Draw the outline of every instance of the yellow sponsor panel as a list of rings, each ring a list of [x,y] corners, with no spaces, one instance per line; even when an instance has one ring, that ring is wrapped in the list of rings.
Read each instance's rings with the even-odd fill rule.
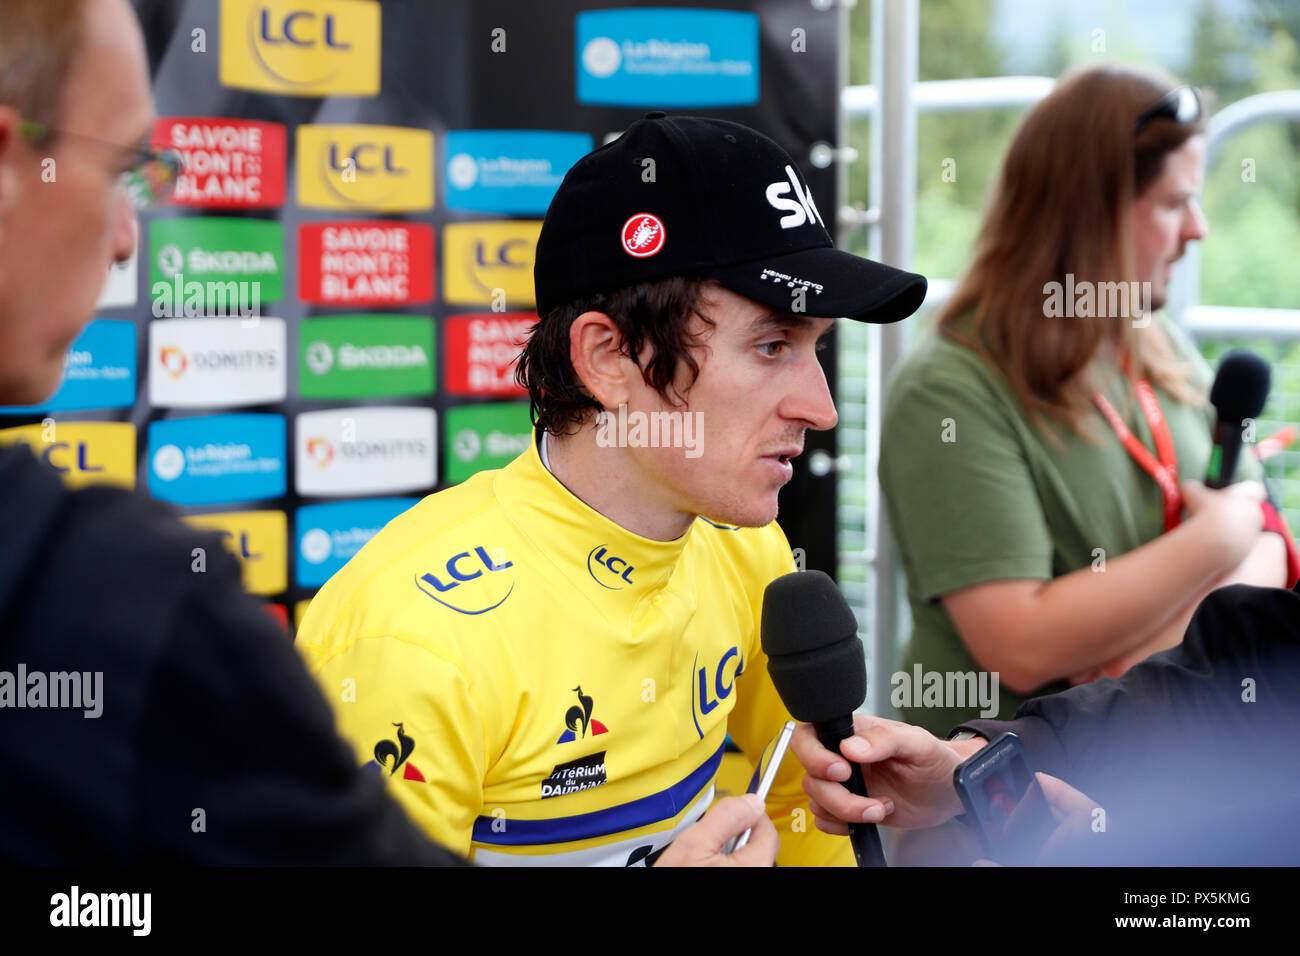
[[[227,87],[300,96],[342,95],[373,96],[380,92],[381,36],[381,5],[371,0],[221,0],[220,82]]]
[[[283,511],[248,511],[185,516],[183,520],[199,529],[215,531],[221,534],[227,547],[241,561],[244,588],[252,594],[273,594],[285,591],[287,586],[287,518]]]
[[[495,305],[504,293],[503,309],[509,310],[535,304],[533,273],[536,244],[542,223],[538,221],[498,221],[448,224],[443,231],[443,255],[444,301],[454,305]]]
[[[44,423],[27,425],[0,430],[0,445],[23,443],[29,446],[35,456],[59,472],[68,488],[77,488],[92,484],[105,484],[134,489],[136,473],[136,428],[130,423],[106,422],[64,422],[48,419]]]
[[[311,602],[311,598],[295,602],[294,609],[294,625],[295,631],[301,627],[301,623]]]
[[[297,130],[297,164],[298,202],[304,207],[388,212],[423,211],[433,208],[434,186],[434,139],[431,131],[406,127],[366,125],[320,124],[299,126]]]

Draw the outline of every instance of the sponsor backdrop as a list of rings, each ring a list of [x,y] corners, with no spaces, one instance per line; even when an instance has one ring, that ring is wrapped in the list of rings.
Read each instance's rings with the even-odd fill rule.
[[[159,115],[152,142],[181,152],[187,164],[170,203],[143,216],[136,260],[111,270],[96,317],[67,352],[63,386],[42,406],[0,409],[0,442],[26,441],[74,486],[106,481],[173,504],[195,525],[218,531],[243,565],[245,584],[287,628],[313,594],[387,522],[430,492],[511,461],[529,442],[528,405],[512,378],[519,347],[534,322],[533,251],[546,206],[571,164],[651,108],[712,115],[747,123],[773,136],[798,160],[825,211],[837,208],[832,172],[809,164],[810,146],[835,134],[837,16],[800,0],[625,5],[595,10],[568,0],[537,5],[495,0],[383,3],[362,0],[136,0],[148,41]],[[801,467],[782,501],[782,523],[811,566],[834,570],[834,481],[813,481]],[[831,449],[827,435],[808,445]]]

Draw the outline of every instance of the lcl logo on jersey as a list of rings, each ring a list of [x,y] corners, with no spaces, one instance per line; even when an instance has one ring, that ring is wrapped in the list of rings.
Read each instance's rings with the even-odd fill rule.
[[[389,212],[429,210],[433,205],[433,134],[427,130],[392,126],[323,124],[299,126],[297,132],[298,187],[300,204],[308,207],[334,209],[364,209]]]
[[[765,196],[769,204],[778,210],[786,213],[780,220],[781,229],[797,228],[807,223],[818,222],[824,227],[825,223],[813,200],[811,190],[803,187],[800,183],[797,173],[789,164],[784,167],[789,181],[776,181],[766,187]],[[793,191],[795,198],[784,198]]]
[[[736,645],[724,652],[713,668],[707,662],[701,667],[698,653],[693,664],[692,687],[692,698],[693,718],[697,732],[701,738],[705,735],[700,725],[700,719],[712,713],[734,691],[734,680],[743,673],[744,665],[743,656]]]
[[[616,590],[622,589],[633,582],[631,575],[635,568],[624,559],[609,552],[606,545],[599,545],[588,554],[587,563],[589,574],[598,584],[607,589]],[[597,568],[601,569],[599,577],[597,574]],[[619,582],[612,584],[605,581]]]
[[[500,606],[513,592],[514,583],[512,579],[504,594],[494,601],[493,597],[500,593],[504,581],[490,576],[513,567],[513,562],[505,559],[503,551],[492,554],[483,546],[476,546],[472,549],[454,555],[446,561],[444,568],[436,573],[426,573],[416,578],[416,585],[428,596],[440,604],[460,613],[473,616],[489,612]],[[450,593],[468,585],[466,592]]]
[[[299,96],[343,95],[374,96],[380,91],[381,4],[367,0],[236,0],[222,0],[220,80],[225,86]]]

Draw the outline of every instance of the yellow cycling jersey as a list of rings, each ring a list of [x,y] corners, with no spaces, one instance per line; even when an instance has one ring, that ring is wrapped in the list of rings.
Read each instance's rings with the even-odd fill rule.
[[[410,816],[434,839],[480,863],[523,865],[645,865],[708,808],[727,735],[753,760],[789,718],[766,672],[758,631],[765,584],[794,568],[789,547],[780,527],[730,528],[699,518],[677,541],[652,541],[627,531],[574,497],[543,465],[535,443],[504,469],[480,473],[460,485],[432,495],[389,523],[312,599],[296,643],[334,707],[340,730],[368,768],[383,775]],[[788,755],[767,802],[782,844],[778,862],[784,865],[853,865],[849,842],[817,831],[800,785],[801,769]]]

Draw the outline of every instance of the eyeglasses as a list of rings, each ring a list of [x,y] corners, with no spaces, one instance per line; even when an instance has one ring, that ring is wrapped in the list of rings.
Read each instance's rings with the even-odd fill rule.
[[[136,209],[145,209],[163,202],[171,195],[184,164],[183,156],[177,151],[124,146],[76,133],[56,129],[35,121],[20,120],[20,133],[31,142],[39,144],[53,135],[81,140],[113,150],[130,158],[131,166],[122,176],[121,182]]]
[[[1140,115],[1136,122],[1134,132],[1136,136],[1148,123],[1157,118],[1170,118],[1181,124],[1186,124],[1194,122],[1201,117],[1201,103],[1198,88],[1185,86],[1169,92]]]

